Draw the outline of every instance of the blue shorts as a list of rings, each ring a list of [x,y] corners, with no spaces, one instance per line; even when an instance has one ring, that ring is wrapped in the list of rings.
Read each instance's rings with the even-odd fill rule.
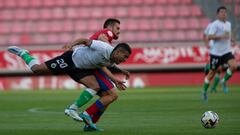
[[[110,90],[114,88],[114,86],[112,82],[108,76],[100,69],[94,69],[93,73],[97,80],[101,90],[100,91],[100,92],[104,92]]]

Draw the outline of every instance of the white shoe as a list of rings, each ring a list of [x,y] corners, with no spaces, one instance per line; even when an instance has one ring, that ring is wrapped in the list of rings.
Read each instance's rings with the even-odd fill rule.
[[[28,53],[28,51],[24,49],[20,48],[16,46],[11,46],[7,48],[8,51],[13,54],[17,55],[21,57],[23,54]]]
[[[67,108],[67,110],[66,108],[64,112],[65,114],[66,115],[67,115],[77,121],[82,122],[83,120],[79,115],[77,111],[77,110],[69,108]]]

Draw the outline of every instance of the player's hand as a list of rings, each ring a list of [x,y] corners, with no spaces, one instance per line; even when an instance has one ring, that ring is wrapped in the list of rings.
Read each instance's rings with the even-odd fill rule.
[[[125,70],[124,69],[122,73],[125,75],[125,79],[128,80],[130,77],[130,72]]]
[[[116,87],[121,91],[126,90],[127,87],[126,86],[124,83],[115,83]]]
[[[70,45],[65,45],[61,48],[67,51],[70,50],[72,50],[72,46]]]
[[[124,83],[126,82],[119,79],[114,79],[113,81],[116,86],[119,90],[126,90],[127,87],[126,86]]]

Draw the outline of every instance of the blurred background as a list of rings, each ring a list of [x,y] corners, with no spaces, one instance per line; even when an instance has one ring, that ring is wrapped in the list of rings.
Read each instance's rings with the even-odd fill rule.
[[[208,50],[202,40],[203,31],[210,22],[216,19],[216,11],[219,6],[225,5],[228,10],[228,19],[232,24],[232,29],[237,41],[233,46],[238,63],[240,66],[240,53],[239,49],[240,33],[240,0],[139,0],[41,0],[0,0],[0,90],[23,89],[74,89],[83,87],[74,82],[66,76],[43,76],[39,77],[33,76],[20,59],[6,52],[6,48],[11,45],[16,45],[27,49],[42,62],[62,53],[62,46],[80,37],[87,38],[102,28],[104,21],[108,18],[118,18],[121,22],[121,30],[120,39],[113,43],[122,42],[129,42],[133,48],[133,54],[127,62],[120,66],[132,72],[132,77],[127,82],[127,86],[133,87],[178,86],[201,85],[203,81],[204,75],[203,69],[208,60]],[[240,85],[240,75],[237,71],[229,82],[229,84]]]

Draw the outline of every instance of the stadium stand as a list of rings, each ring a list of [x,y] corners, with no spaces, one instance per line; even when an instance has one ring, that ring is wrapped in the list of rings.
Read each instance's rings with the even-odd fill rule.
[[[104,20],[109,17],[116,17],[120,19],[122,23],[122,34],[120,40],[123,41],[138,43],[143,42],[147,43],[162,42],[187,42],[200,41],[202,30],[211,20],[206,16],[204,14],[200,7],[191,0],[123,0],[119,1],[115,0],[37,0],[0,0],[0,32],[1,36],[0,43],[1,46],[5,46],[9,44],[24,45],[44,45],[48,44],[55,45],[64,44],[77,37],[89,37],[94,32],[101,28]],[[239,15],[239,5],[235,12]],[[231,2],[231,0],[226,0],[226,2]]]

